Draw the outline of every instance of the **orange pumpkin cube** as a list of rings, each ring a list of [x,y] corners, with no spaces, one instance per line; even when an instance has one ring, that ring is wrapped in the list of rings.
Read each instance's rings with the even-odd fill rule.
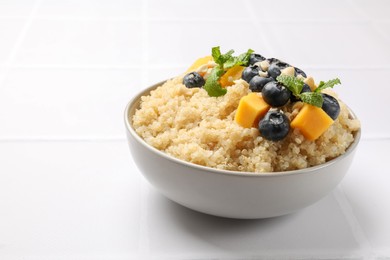
[[[256,93],[251,93],[241,98],[235,116],[235,121],[243,127],[247,128],[256,127],[262,117],[267,113],[270,108],[270,106],[265,102],[261,96]]]
[[[290,127],[299,129],[303,136],[307,139],[311,141],[315,140],[325,132],[334,122],[332,118],[325,112],[321,108],[307,104],[304,104],[302,108],[296,116],[292,121]]]

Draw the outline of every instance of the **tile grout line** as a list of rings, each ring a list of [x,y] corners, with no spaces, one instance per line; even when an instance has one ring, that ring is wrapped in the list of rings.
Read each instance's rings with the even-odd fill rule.
[[[147,222],[148,216],[147,199],[148,201],[148,190],[145,186],[141,186],[141,198],[144,202],[141,207],[140,212],[139,238],[138,245],[138,251],[143,258],[147,258],[150,254],[150,248],[148,224]],[[148,68],[149,64],[149,52],[148,48],[149,36],[148,13],[148,9],[149,5],[148,0],[144,0],[142,3],[142,20],[141,24],[142,28],[142,53],[143,51],[142,60],[142,68],[141,81],[143,86],[146,86],[148,82],[149,72]]]
[[[128,139],[121,135],[97,135],[95,136],[80,136],[76,137],[60,136],[54,136],[50,137],[44,136],[0,136],[0,143],[9,143],[16,142],[14,143],[23,142],[35,143],[43,142],[41,143],[48,142],[124,142]],[[390,141],[390,136],[382,135],[370,135],[361,138],[361,141],[369,142],[382,141]]]
[[[141,23],[142,29],[142,70],[142,74],[141,79],[142,77],[142,83],[145,87],[148,82],[148,78],[149,56],[148,44],[149,40],[149,35],[148,14],[148,2],[149,1],[146,0],[142,1],[142,18],[143,18]]]
[[[30,143],[37,143],[60,142],[125,142],[127,139],[123,136],[119,136],[113,135],[111,136],[101,136],[79,137],[57,137],[59,136],[48,137],[44,136],[40,137],[36,137],[24,136],[21,137],[11,136],[0,137],[0,143],[19,143],[23,142]]]
[[[232,22],[252,22],[251,18],[247,19],[234,19],[234,20],[227,18],[188,18],[184,19],[180,18],[150,18],[148,17],[145,19],[142,17],[116,16],[108,16],[104,17],[94,16],[65,16],[67,15],[51,16],[38,15],[33,17],[36,20],[61,21],[97,21],[128,22],[141,22],[144,20],[151,22],[202,22],[206,23],[213,22],[221,23]],[[360,9],[351,4],[355,10],[359,13],[363,14],[361,19],[348,21],[346,20],[333,20],[332,18],[320,20],[258,20],[263,24],[304,24],[308,23],[325,24],[364,24],[370,21],[369,17],[360,11]],[[0,20],[13,19],[23,19],[29,16],[0,16]],[[390,20],[382,19],[385,22],[389,22]],[[251,5],[250,4],[246,2],[247,5]]]
[[[126,69],[163,69],[180,69],[184,68],[189,64],[150,64],[146,65],[142,64],[126,65],[120,65],[94,64],[71,64],[67,65],[59,64],[29,64],[25,65],[21,64],[10,64],[6,66],[10,69],[119,69],[117,70]],[[375,70],[389,70],[390,66],[382,66],[370,67],[358,66],[354,67],[340,66],[328,66],[304,65],[304,64],[300,67],[305,67],[306,69],[325,70],[349,70],[358,71],[362,70],[366,71]],[[5,69],[6,65],[4,64],[0,64],[0,68]]]
[[[27,17],[24,25],[19,34],[13,47],[10,52],[6,61],[4,65],[4,72],[0,78],[0,87],[2,86],[8,75],[9,69],[11,64],[13,63],[15,56],[24,40],[28,31],[30,28],[36,12],[41,4],[42,0],[36,0],[32,9],[30,13]]]
[[[374,257],[373,248],[361,226],[353,211],[352,207],[348,200],[346,195],[340,184],[334,191],[333,194],[336,200],[352,231],[352,233],[356,241],[359,245],[363,252],[365,259],[370,259]]]
[[[12,64],[16,54],[24,40],[28,31],[31,26],[33,20],[38,9],[42,2],[42,0],[37,0],[34,5],[30,14],[27,18],[26,22],[20,33],[16,42],[13,48],[12,48],[8,57],[7,63],[10,64]]]
[[[150,18],[148,17],[144,18],[143,16],[139,17],[121,16],[78,16],[69,16],[65,15],[51,16],[46,16],[43,15],[39,16],[34,16],[34,20],[39,20],[62,21],[108,21],[117,22],[115,21],[122,22],[141,22],[145,21],[150,22],[202,22],[206,23],[211,22],[219,22],[217,23],[231,22],[232,20],[228,18],[221,19],[219,18],[212,19],[202,18],[191,18],[187,19],[177,18]],[[23,19],[29,16],[0,16],[0,20],[13,19]],[[232,21],[239,22],[248,22],[248,19],[236,19]]]
[[[374,135],[376,134],[366,134],[366,135],[361,137],[361,140],[364,141],[386,141],[390,140],[390,136],[389,135],[379,134]]]

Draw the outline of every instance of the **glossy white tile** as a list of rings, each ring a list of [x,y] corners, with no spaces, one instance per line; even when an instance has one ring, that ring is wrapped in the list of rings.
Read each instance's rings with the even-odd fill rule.
[[[18,37],[20,33],[21,32],[26,20],[22,18],[20,19],[0,19],[0,33],[1,37],[0,46],[0,66],[5,64],[8,60],[11,53],[17,41]]]
[[[189,254],[198,258],[207,257],[236,257],[240,258],[273,256],[278,257],[294,256],[307,257],[313,256],[330,257],[348,257],[361,252],[352,232],[337,202],[331,194],[317,203],[299,212],[285,216],[276,218],[259,220],[237,220],[220,218],[198,213],[173,203],[152,190],[148,197],[148,221],[147,225],[149,237],[150,251],[158,255],[184,255]]]
[[[98,70],[78,69],[74,70],[58,69],[19,69],[10,71],[7,78],[0,90],[0,116],[2,123],[0,130],[0,136],[17,138],[24,137],[45,137],[52,138],[70,137],[77,138],[102,137],[107,136],[124,137],[123,111],[127,103],[143,86],[139,70]]]
[[[390,129],[390,124],[385,120],[383,118],[384,113],[390,113],[390,109],[386,106],[388,98],[386,94],[380,94],[372,96],[369,94],[368,89],[372,90],[373,87],[380,93],[387,93],[388,86],[383,81],[383,77],[390,74],[390,69],[343,69],[339,70],[335,69],[316,69],[310,68],[305,70],[308,75],[312,75],[315,79],[317,83],[322,80],[324,81],[338,77],[341,81],[342,84],[334,87],[334,89],[342,100],[355,112],[361,121],[362,127],[362,134],[363,138],[369,137],[367,138],[381,137],[385,136],[389,137]]]
[[[152,20],[172,20],[176,21],[197,20],[222,20],[226,21],[226,24],[233,24],[229,21],[245,20],[249,20],[250,18],[243,2],[238,3],[237,1],[231,0],[219,0],[209,1],[205,0],[191,1],[169,0],[166,1],[150,0],[147,1],[148,11],[148,18]],[[201,28],[201,26],[198,31],[200,33],[193,32],[199,36],[207,30],[218,31],[218,27]]]
[[[390,147],[390,140],[386,139],[378,140],[362,141],[356,155],[355,162],[352,166],[348,174],[342,184],[342,188],[363,232],[372,246],[374,251],[381,255],[390,255],[390,221],[390,206],[388,196],[388,183],[390,183],[390,177],[388,168],[386,165],[388,151]]]
[[[390,45],[390,20],[386,22],[375,22],[371,25],[377,30],[378,33],[382,35],[385,39]]]
[[[35,0],[16,0],[18,1],[10,0],[3,0],[1,1],[0,2],[0,20],[2,16],[3,17],[11,17],[16,16],[21,17],[28,16],[31,12],[37,1]]]
[[[164,64],[177,67],[178,66],[187,67],[200,57],[211,55],[211,48],[215,46],[221,46],[221,51],[226,52],[231,49],[235,50],[237,54],[247,51],[249,47],[256,50],[262,50],[265,56],[270,53],[261,36],[256,33],[257,27],[249,22],[231,22],[228,27],[225,22],[220,21],[216,22],[207,22],[203,21],[193,22],[185,22],[179,23],[170,21],[162,22],[153,22],[149,22],[148,59],[149,64],[156,64],[160,66]],[[234,32],[240,32],[241,37],[236,37]],[[251,37],[244,37],[245,35],[251,35]]]
[[[95,1],[87,0],[80,1],[74,0],[63,1],[49,0],[44,0],[38,10],[36,16],[41,17],[57,19],[60,18],[83,18],[81,19],[90,18],[100,19],[111,18],[119,18],[139,19],[142,17],[143,7],[143,1],[137,1],[115,0],[110,1],[100,0]]]
[[[2,210],[0,217],[0,258],[4,259],[8,256],[23,258],[31,256],[62,257],[70,259],[74,257],[101,255],[129,254],[138,251],[140,220],[140,214],[134,214],[141,211],[140,191],[144,182],[137,173],[135,166],[130,159],[126,144],[122,142],[102,142],[98,143],[84,142],[51,142],[37,143],[12,142],[0,144],[0,154],[2,161],[0,168],[0,182],[8,185],[2,185],[0,191],[0,206]]]
[[[250,2],[257,20],[269,22],[308,22],[306,23],[324,21],[332,23],[341,21],[352,22],[364,20],[366,17],[360,13],[347,1],[342,0],[318,1],[303,0],[291,1],[286,0],[278,1],[252,0]],[[300,25],[298,24],[295,31],[300,32]]]
[[[390,19],[388,15],[388,11],[390,8],[390,2],[386,0],[377,0],[373,1],[365,0],[350,0],[349,2],[353,4],[354,4],[355,8],[359,10],[362,13],[367,16],[368,19],[373,20],[385,20],[389,21]]]
[[[162,66],[158,68],[151,68],[147,69],[148,74],[147,79],[147,84],[150,85],[157,83],[170,78],[175,77],[185,72],[190,65],[186,66],[188,67],[181,66],[183,67],[166,67]]]
[[[390,50],[386,41],[369,24],[363,23],[305,23],[299,24],[299,29],[296,29],[297,24],[293,23],[280,23],[276,24],[268,24],[270,36],[268,40],[272,45],[274,53],[273,55],[294,64],[302,64],[302,66],[312,66],[332,69],[333,68],[389,68]]]
[[[127,21],[82,21],[78,20],[74,21],[69,21],[57,20],[53,21],[45,20],[35,20],[32,24],[15,58],[15,64],[28,65],[39,65],[56,66],[61,65],[66,66],[91,65],[89,66],[104,65],[139,65],[142,61],[142,55],[144,48],[142,45],[142,33],[139,22]]]

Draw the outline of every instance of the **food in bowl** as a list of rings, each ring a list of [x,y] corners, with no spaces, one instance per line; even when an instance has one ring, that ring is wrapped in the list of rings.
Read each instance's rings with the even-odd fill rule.
[[[264,172],[280,172],[307,168],[325,163],[345,153],[354,140],[355,134],[360,128],[360,121],[352,116],[348,108],[331,88],[340,83],[339,79],[316,83],[313,78],[300,69],[289,64],[274,58],[267,59],[251,50],[238,56],[233,56],[233,50],[221,55],[219,47],[213,47],[212,55],[198,59],[185,73],[167,81],[141,98],[139,107],[131,119],[135,131],[148,144],[174,157],[191,163],[223,170],[259,173]]]

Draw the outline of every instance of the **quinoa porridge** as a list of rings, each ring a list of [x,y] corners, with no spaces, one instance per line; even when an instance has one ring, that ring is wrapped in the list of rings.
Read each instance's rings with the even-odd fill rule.
[[[347,107],[329,87],[318,92],[323,96],[322,109],[317,107],[325,116],[310,116],[302,110],[311,109],[315,103],[307,104],[309,98],[317,98],[317,94],[301,95],[302,89],[295,97],[290,93],[284,105],[272,105],[285,93],[279,93],[277,97],[270,99],[267,92],[271,84],[278,84],[275,78],[288,73],[294,75],[287,79],[300,78],[309,85],[313,85],[304,72],[295,76],[300,69],[294,67],[294,72],[285,72],[290,66],[281,66],[277,76],[272,78],[273,59],[252,61],[254,55],[250,53],[250,58],[246,64],[237,65],[224,71],[225,79],[218,77],[218,87],[223,87],[223,94],[213,95],[207,88],[216,66],[212,58],[196,63],[184,74],[169,80],[142,98],[140,105],[132,119],[133,128],[148,144],[174,157],[196,164],[226,170],[253,172],[270,172],[300,169],[322,164],[344,153],[354,140],[354,134],[360,127],[360,122],[356,119],[352,118]],[[243,102],[252,92],[254,97],[266,100],[264,113],[251,106],[251,101]],[[337,103],[338,109],[336,117],[324,107],[328,99]],[[268,120],[272,113],[280,115],[277,119],[283,121],[283,127],[270,125],[276,120]],[[250,69],[259,71],[249,80],[246,71]],[[196,71],[195,78],[200,76],[200,86],[195,86],[192,71]],[[252,80],[256,76],[258,81],[267,80],[257,85]],[[256,88],[263,83],[261,91]],[[306,123],[310,118],[314,118],[312,122]],[[317,132],[324,124],[324,130]],[[312,137],[312,132],[317,135]],[[224,79],[228,83],[222,83]],[[278,77],[279,82],[283,79]],[[190,84],[188,79],[190,73]]]

